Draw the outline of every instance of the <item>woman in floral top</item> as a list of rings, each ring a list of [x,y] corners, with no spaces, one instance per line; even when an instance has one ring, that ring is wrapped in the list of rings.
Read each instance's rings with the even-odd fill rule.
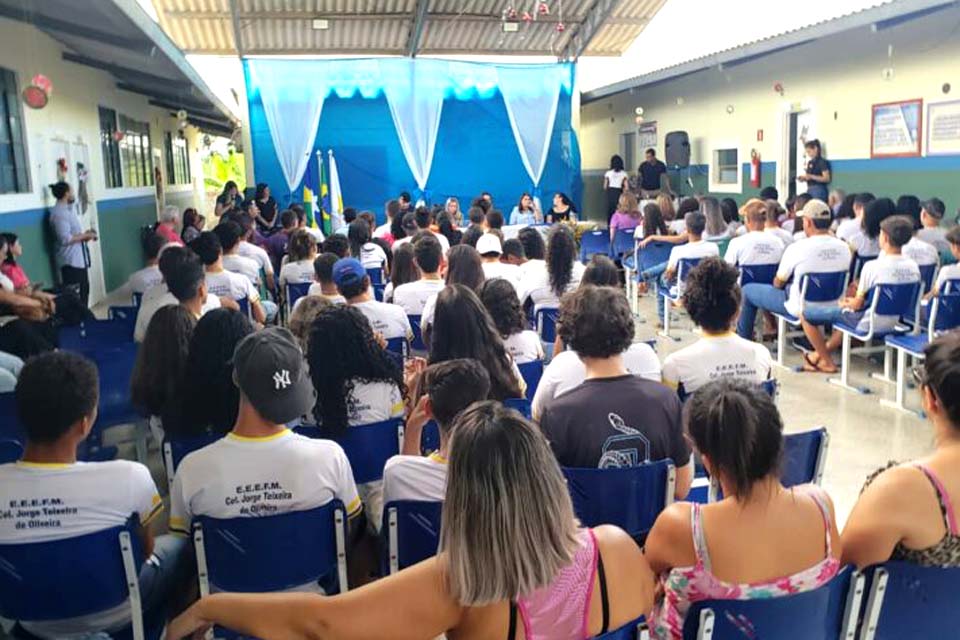
[[[648,538],[645,551],[648,562],[660,578],[663,593],[650,618],[652,637],[660,640],[681,638],[685,614],[694,602],[711,599],[745,599],[772,598],[815,589],[829,582],[839,569],[840,547],[831,500],[820,488],[812,486],[785,489],[778,480],[778,468],[782,450],[782,422],[773,400],[752,383],[726,378],[702,387],[689,402],[686,428],[710,475],[718,479],[725,498],[710,505],[676,503],[667,508],[658,518]]]

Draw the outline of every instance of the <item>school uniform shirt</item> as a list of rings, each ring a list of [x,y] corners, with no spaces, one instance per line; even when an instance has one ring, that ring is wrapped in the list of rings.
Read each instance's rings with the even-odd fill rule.
[[[238,254],[242,257],[251,259],[255,261],[265,274],[269,275],[274,273],[273,264],[267,252],[263,248],[251,243],[242,240],[239,244]]]
[[[418,501],[443,502],[445,495],[448,465],[446,460],[435,451],[429,456],[395,455],[386,462],[383,474],[383,501],[385,505],[395,501]]]
[[[422,315],[425,304],[430,297],[439,293],[445,286],[444,281],[440,279],[432,280],[422,279],[404,284],[391,291],[393,304],[400,306],[408,316]],[[387,295],[385,290],[385,300]]]
[[[785,282],[793,278],[788,290],[785,309],[794,316],[799,316],[801,305],[800,285],[803,275],[810,273],[839,272],[849,270],[851,255],[849,246],[841,240],[829,235],[816,235],[795,242],[785,249],[777,274],[779,280]],[[812,307],[829,307],[836,306],[836,301],[831,302],[811,302],[805,303]]]
[[[372,238],[385,238],[389,235],[391,235],[391,230],[392,224],[389,218],[386,223],[375,228],[372,234]]]
[[[425,302],[421,315],[421,329],[422,331],[433,324],[435,313],[437,298],[439,294],[435,293],[430,296]]]
[[[575,352],[568,350],[555,355],[545,369],[532,402],[532,412],[534,417],[541,415],[545,406],[558,396],[580,385],[586,378],[586,367]],[[648,343],[633,343],[623,354],[624,365],[629,373],[656,382],[661,382],[661,365],[657,356]]]
[[[948,281],[956,281],[960,280],[960,263],[956,263],[942,266],[938,273],[935,287],[938,292],[942,292],[945,285]],[[957,288],[955,284],[953,288]]]
[[[123,460],[105,462],[58,464],[42,464],[22,462],[0,465],[0,544],[37,543],[68,539],[124,525],[133,514],[137,514],[140,523],[146,526],[163,510],[163,504],[149,471],[143,464]],[[99,631],[118,629],[130,623],[129,604],[125,603],[111,609],[72,619],[34,622],[20,621],[23,627],[35,636],[51,638],[75,637]]]
[[[735,332],[716,336],[705,336],[693,344],[667,356],[663,364],[663,383],[676,390],[681,384],[689,395],[710,382],[723,378],[736,378],[758,383],[769,379],[772,366],[771,354],[764,345],[739,337]]]
[[[387,262],[387,256],[383,249],[378,245],[369,241],[361,247],[360,254],[358,258],[365,269],[383,269]]]
[[[413,335],[409,321],[403,308],[397,305],[372,300],[352,304],[366,316],[374,332],[380,332],[386,340],[401,337],[411,339]]]
[[[920,267],[939,264],[940,260],[940,255],[935,246],[914,236],[907,244],[902,247],[901,251],[903,255],[913,260]]]
[[[288,284],[299,284],[313,282],[315,273],[313,264],[313,260],[306,259],[294,262],[288,262],[284,264],[280,272],[279,281],[281,287],[285,287]]]
[[[905,256],[882,253],[877,259],[865,263],[862,269],[858,285],[857,295],[865,297],[871,288],[879,284],[895,284],[920,282],[920,273],[916,262]],[[900,316],[875,315],[874,320],[874,332],[888,331],[897,325]],[[865,315],[857,325],[857,330],[866,330],[868,326],[868,320]]]
[[[546,265],[546,261],[542,259],[531,259],[519,265],[521,280],[521,284],[528,279],[535,277],[534,274],[541,272],[545,273],[547,268]]]
[[[715,243],[702,240],[697,242],[690,242],[683,244],[674,246],[671,250],[668,261],[668,269],[677,274],[679,262],[682,259],[702,259],[710,257],[719,257],[719,246]],[[676,284],[671,289],[678,296],[683,295],[685,288],[685,283],[681,282],[678,277]]]
[[[925,227],[920,229],[916,233],[916,237],[923,241],[932,245],[941,253],[950,251],[950,244],[946,239],[947,228],[939,227]]]
[[[785,248],[794,242],[794,236],[789,232],[779,227],[777,228],[765,228],[764,232],[772,235],[780,240],[783,244]]]
[[[334,304],[346,304],[346,300],[343,296],[338,294],[330,295],[324,294],[321,283],[313,283],[308,290],[308,296],[315,296],[322,297]],[[293,307],[296,308],[296,303]]]
[[[616,171],[611,169],[605,172],[604,177],[607,182],[608,188],[621,190],[625,181],[629,178],[628,174],[624,171]],[[659,189],[659,176],[658,179],[658,187],[649,189],[650,190]]]
[[[449,240],[444,235],[431,230],[430,231],[440,243],[444,256],[449,252],[450,246]],[[406,236],[406,237],[396,240],[391,248],[394,252],[401,246],[412,241],[412,236]]]
[[[325,236],[323,232],[318,228],[308,227],[305,226],[300,228],[307,232],[314,240],[318,245],[325,241]]]
[[[353,388],[346,401],[347,406],[348,422],[350,426],[366,425],[384,421],[396,417],[402,417],[404,410],[403,399],[400,390],[394,383],[380,381],[366,382],[357,379],[352,380]]]
[[[525,277],[520,281],[518,292],[522,305],[529,298],[536,308],[541,307],[559,307],[559,300],[550,283],[549,273],[544,262],[543,269],[533,268],[528,270]],[[574,261],[572,267],[570,281],[564,291],[565,294],[578,288],[586,268],[580,261]]]
[[[161,283],[148,290],[144,295],[138,311],[135,324],[134,337],[135,342],[142,342],[150,321],[157,310],[168,305],[176,305],[180,302],[169,292],[165,283]],[[208,292],[206,300],[201,309],[201,316],[213,309],[220,308],[221,304],[218,296]]]
[[[781,224],[781,228],[791,234],[793,234],[797,231],[796,226],[796,218],[785,219]]]
[[[855,235],[862,230],[862,220],[859,218],[847,218],[840,221],[835,233],[836,237],[847,242]]]
[[[680,235],[686,233],[686,225],[684,219],[676,219],[669,222],[667,226],[670,232],[676,235]]]
[[[523,330],[515,333],[504,339],[504,345],[516,364],[523,364],[544,359],[544,353],[541,341],[537,332],[530,330]]]
[[[872,257],[880,255],[879,238],[870,238],[861,230],[851,236],[848,243],[856,255],[863,257]]]
[[[206,282],[209,293],[221,297],[226,297],[236,300],[247,298],[250,303],[259,302],[260,298],[258,289],[244,276],[225,269],[217,273],[206,272]]]
[[[743,235],[735,237],[730,241],[724,258],[727,263],[736,266],[764,265],[779,264],[785,247],[784,242],[774,235],[759,231],[752,231]]]
[[[670,458],[678,468],[686,465],[690,458],[690,450],[684,438],[681,420],[682,407],[676,393],[662,384],[628,374],[622,376],[586,380],[578,387],[558,397],[544,408],[539,422],[560,465],[564,467],[587,468],[628,468],[647,462]]]
[[[491,280],[497,278],[501,278],[507,280],[513,285],[515,290],[519,291],[520,281],[520,271],[517,265],[499,262],[483,262],[482,267],[486,280]]]
[[[244,276],[254,287],[259,287],[260,283],[260,264],[255,260],[235,253],[222,256],[222,262],[224,269]]]
[[[163,277],[157,265],[150,265],[133,273],[128,280],[128,287],[133,294],[143,294],[151,288],[163,282]]]

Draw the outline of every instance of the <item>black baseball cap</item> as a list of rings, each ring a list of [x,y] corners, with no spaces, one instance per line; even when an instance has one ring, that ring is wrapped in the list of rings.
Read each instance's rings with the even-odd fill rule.
[[[292,333],[287,328],[269,327],[244,337],[236,347],[234,354],[234,380],[241,392],[263,418],[277,424],[285,424],[309,412],[315,404],[315,395],[303,354]]]

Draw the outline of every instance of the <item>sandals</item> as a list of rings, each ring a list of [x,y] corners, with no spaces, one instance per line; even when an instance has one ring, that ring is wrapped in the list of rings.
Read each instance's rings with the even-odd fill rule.
[[[838,370],[835,366],[831,368],[822,368],[819,357],[815,362],[811,356],[815,355],[815,352],[803,352],[802,356],[804,363],[802,370],[805,372],[832,374],[838,373]]]

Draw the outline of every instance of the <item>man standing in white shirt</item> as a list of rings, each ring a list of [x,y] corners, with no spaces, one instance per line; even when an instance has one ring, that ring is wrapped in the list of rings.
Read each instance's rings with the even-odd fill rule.
[[[758,265],[774,265],[779,264],[785,247],[784,243],[775,235],[764,232],[767,208],[763,201],[756,199],[752,199],[745,204],[742,210],[748,232],[732,239],[729,244],[724,258],[727,263],[738,267]]]
[[[234,379],[241,393],[237,422],[227,436],[185,457],[177,471],[171,493],[170,531],[189,536],[192,520],[199,515],[220,518],[269,516],[318,508],[337,498],[344,504],[353,533],[363,532],[365,521],[349,461],[340,445],[330,440],[308,438],[292,432],[284,425],[312,410],[315,398],[305,359],[292,334],[284,328],[270,327],[245,337],[237,346],[234,355]],[[299,591],[315,590],[316,584],[296,586]]]
[[[503,278],[509,281],[518,292],[520,289],[520,268],[516,265],[501,262],[502,248],[500,240],[495,234],[485,233],[477,241],[476,250],[480,253],[485,279]]]
[[[97,417],[98,375],[95,364],[77,354],[61,350],[37,355],[24,366],[15,391],[18,417],[27,438],[22,460],[0,466],[0,500],[5,511],[0,516],[0,545],[14,545],[68,540],[125,525],[133,518],[140,547],[149,559],[141,565],[139,577],[140,597],[146,628],[162,625],[168,603],[188,585],[190,568],[186,540],[171,536],[153,537],[151,524],[164,507],[148,468],[141,464],[123,460],[78,463],[77,448],[89,435]],[[108,635],[113,637],[130,636],[130,607],[125,601],[114,608],[64,620],[17,621],[30,635],[46,638],[72,638]],[[29,580],[29,574],[17,578]],[[85,551],[77,547],[78,555]]]
[[[821,200],[811,199],[797,214],[807,237],[792,244],[785,249],[773,285],[754,283],[744,286],[742,308],[736,332],[745,339],[752,340],[757,309],[781,314],[800,315],[801,301],[800,283],[804,275],[811,273],[832,273],[846,271],[850,267],[851,253],[848,245],[830,234],[832,215],[828,205]],[[837,305],[837,300],[817,303],[808,303],[805,307],[805,319],[819,325]],[[784,290],[791,281],[789,292]]]
[[[238,301],[246,299],[251,311],[252,318],[255,322],[263,324],[272,320],[261,303],[259,292],[244,275],[227,271],[223,266],[221,245],[217,235],[211,231],[203,231],[191,246],[199,256],[205,267],[206,286],[210,293]],[[276,313],[275,304],[271,310],[274,317]]]
[[[478,361],[471,359],[455,359],[429,366],[421,375],[420,396],[406,423],[401,454],[390,458],[385,465],[383,477],[383,505],[399,500],[442,501],[445,494],[450,436],[456,417],[474,403],[488,399],[491,384],[488,373]],[[436,420],[440,435],[439,450],[422,457],[420,446],[423,427],[431,420]]]
[[[666,269],[660,277],[660,288],[671,287],[670,283],[679,275],[679,268],[680,260],[699,259],[719,256],[719,248],[716,242],[703,241],[702,237],[706,224],[706,216],[699,211],[693,211],[686,214],[684,218],[688,242],[676,246],[671,249]],[[665,297],[657,295],[658,321],[662,324],[665,311]],[[684,283],[678,279],[675,287],[676,295],[683,296]]]
[[[146,267],[131,274],[127,286],[133,296],[141,296],[152,287],[162,283],[163,278],[158,266],[159,256],[167,241],[157,233],[150,233],[144,239],[143,248],[146,259]]]
[[[350,305],[356,306],[367,318],[374,332],[378,332],[387,340],[402,338],[409,340],[413,338],[413,332],[407,316],[402,307],[394,304],[384,303],[375,300],[371,292],[370,280],[363,265],[356,258],[345,258],[336,262],[333,269],[333,279],[337,289]]]
[[[393,291],[393,303],[402,307],[408,316],[420,316],[427,300],[444,288],[445,284],[440,275],[441,270],[445,264],[442,248],[440,244],[433,235],[425,234],[416,238],[413,244],[414,260],[422,275],[419,280],[400,285]]]

